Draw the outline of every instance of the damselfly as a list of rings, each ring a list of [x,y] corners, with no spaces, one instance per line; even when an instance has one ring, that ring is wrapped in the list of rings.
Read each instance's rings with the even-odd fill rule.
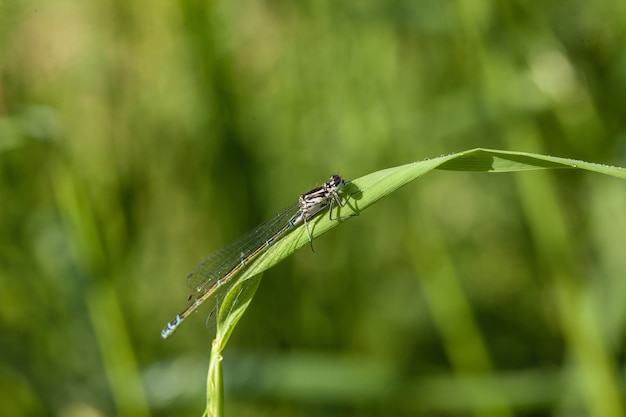
[[[163,328],[161,334],[163,338],[167,338],[173,334],[183,321],[205,301],[210,298],[219,290],[225,290],[234,284],[246,265],[248,265],[267,249],[278,241],[297,226],[304,224],[310,243],[312,239],[307,222],[328,208],[330,220],[336,220],[344,217],[333,217],[333,210],[335,206],[344,207],[351,196],[349,194],[343,201],[341,196],[347,183],[338,175],[332,175],[328,182],[300,196],[298,202],[282,211],[272,219],[254,229],[227,246],[210,255],[197,266],[187,277],[188,285],[194,290],[188,300],[193,300],[188,306]]]

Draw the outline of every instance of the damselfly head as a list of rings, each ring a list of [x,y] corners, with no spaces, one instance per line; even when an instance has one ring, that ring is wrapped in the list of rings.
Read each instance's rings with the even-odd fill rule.
[[[341,187],[345,186],[345,181],[340,175],[336,174],[335,174],[331,176],[329,181],[328,184],[332,189],[336,190]]]

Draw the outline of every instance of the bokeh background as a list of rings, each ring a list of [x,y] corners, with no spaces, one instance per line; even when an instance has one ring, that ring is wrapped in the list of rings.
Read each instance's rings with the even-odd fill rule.
[[[349,179],[392,166],[477,147],[530,151],[626,166],[626,3],[614,0],[580,1],[257,1],[148,1],[0,0],[0,414],[6,416],[199,416],[204,409],[206,376],[212,333],[205,328],[206,307],[183,325],[172,339],[163,342],[159,330],[186,305],[185,275],[198,261],[294,201],[297,196],[338,173]],[[234,333],[224,357],[226,413],[233,416],[624,416],[626,301],[626,183],[596,174],[571,171],[489,175],[438,171],[412,183],[315,241],[315,253],[305,248],[265,274],[255,299]]]

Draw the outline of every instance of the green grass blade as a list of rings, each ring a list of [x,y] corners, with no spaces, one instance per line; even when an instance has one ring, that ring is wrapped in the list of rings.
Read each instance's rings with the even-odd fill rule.
[[[213,417],[218,417],[223,415],[223,391],[222,368],[222,357],[221,353],[225,347],[237,323],[241,318],[249,305],[261,281],[262,272],[246,280],[240,280],[229,290],[221,304],[218,312],[216,337],[213,342],[207,382],[207,408],[204,414]]]
[[[521,171],[552,168],[578,168],[621,178],[626,178],[626,169],[578,160],[524,152],[506,151],[479,148],[451,155],[438,169],[462,171],[503,172]]]
[[[348,203],[337,215],[346,216],[359,213],[383,197],[434,169],[457,171],[490,172],[510,172],[543,169],[582,169],[626,179],[626,169],[565,158],[522,152],[503,151],[477,148],[472,150],[448,155],[374,172],[351,181],[347,190],[351,195]],[[222,416],[222,405],[221,354],[234,328],[251,301],[260,282],[262,272],[278,263],[301,247],[309,243],[305,228],[301,226],[272,246],[244,271],[237,282],[228,292],[220,308],[217,319],[217,334],[213,346],[208,382],[207,413],[211,416]],[[313,237],[319,236],[347,219],[330,221],[329,216],[321,216],[309,223],[309,228]]]

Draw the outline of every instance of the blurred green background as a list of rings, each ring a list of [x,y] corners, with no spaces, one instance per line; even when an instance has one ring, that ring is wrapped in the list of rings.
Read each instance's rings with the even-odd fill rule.
[[[183,325],[171,340],[162,341],[159,330],[187,303],[186,275],[202,258],[271,216],[335,172],[351,179],[379,169],[480,146],[543,153],[626,166],[626,3],[612,0],[527,2],[465,1],[150,1],[1,0],[0,9],[0,414],[4,416],[197,416],[202,413],[212,332],[205,329],[206,307]],[[427,175],[315,241],[315,253],[303,249],[265,275],[257,296],[233,335],[224,357],[226,414],[234,416],[624,416],[626,288],[626,189],[623,181],[589,173],[569,171],[493,175],[441,172]]]

